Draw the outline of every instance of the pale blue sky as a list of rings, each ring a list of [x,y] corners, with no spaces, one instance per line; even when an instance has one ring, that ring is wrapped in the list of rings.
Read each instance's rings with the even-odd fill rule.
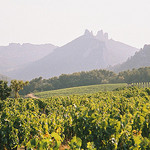
[[[138,48],[142,48],[146,44],[150,44],[150,0],[0,0],[0,45],[6,45],[11,42],[24,43],[36,43],[34,44],[51,43],[60,46],[65,44],[69,42],[79,36],[83,34],[85,29],[93,30],[94,34],[99,30],[103,29],[104,31],[109,33],[109,37],[122,42]]]

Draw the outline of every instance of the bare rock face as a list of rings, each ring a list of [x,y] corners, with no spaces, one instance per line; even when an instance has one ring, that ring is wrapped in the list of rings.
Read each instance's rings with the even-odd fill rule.
[[[101,31],[98,31],[96,36],[94,37],[97,39],[101,41],[107,41],[108,39],[108,33],[103,33],[103,30],[99,30]]]
[[[150,45],[146,45],[148,44],[144,45],[144,46],[143,50],[148,51],[150,52]]]
[[[104,36],[103,31],[104,30],[101,30],[97,32],[96,38],[100,40],[103,39],[103,34]]]
[[[84,35],[86,37],[91,38],[89,37],[93,38],[94,36],[93,37],[93,32],[91,31],[90,33],[90,31],[86,29]]]
[[[102,30],[98,32],[96,36],[92,35],[94,34],[88,30],[86,30],[84,34],[76,39],[61,47],[57,48],[51,53],[47,55],[43,58],[32,63],[22,68],[20,68],[14,71],[11,71],[7,74],[6,75],[13,78],[29,80],[40,76],[47,78],[58,76],[64,73],[70,73],[82,71],[87,71],[95,69],[102,69],[106,68],[110,65],[114,65],[120,63],[121,63],[134,54],[138,49],[116,41],[108,39],[108,34],[103,32]]]
[[[107,40],[108,40],[108,33],[105,33],[104,35],[104,39]]]

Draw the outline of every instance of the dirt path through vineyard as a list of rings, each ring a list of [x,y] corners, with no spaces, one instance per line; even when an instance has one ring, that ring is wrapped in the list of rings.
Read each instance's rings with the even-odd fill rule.
[[[39,99],[39,97],[37,97],[32,93],[28,94],[27,93],[26,97],[31,98]]]

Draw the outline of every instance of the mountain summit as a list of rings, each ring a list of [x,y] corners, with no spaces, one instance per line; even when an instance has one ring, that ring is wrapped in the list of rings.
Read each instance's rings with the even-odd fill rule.
[[[67,44],[61,47],[57,48],[51,53],[43,58],[37,61],[36,61],[25,67],[9,73],[7,75],[13,78],[22,79],[27,79],[29,80],[33,78],[41,76],[45,78],[49,78],[55,76],[57,76],[64,73],[70,73],[82,71],[87,71],[95,69],[100,69],[105,68],[110,65],[114,65],[120,63],[121,63],[134,54],[134,53],[139,50],[135,48],[108,38],[108,34],[107,33],[103,33],[103,31],[98,31],[97,35],[93,35],[93,33],[88,30],[85,30],[85,33],[81,36]]]
[[[93,37],[93,32],[92,31],[90,32],[87,28],[84,33],[84,36],[88,37],[91,38],[89,37],[93,38],[94,36]]]
[[[103,33],[103,30],[101,30],[97,32],[96,39],[98,39],[98,40],[106,42],[108,39],[108,33]]]

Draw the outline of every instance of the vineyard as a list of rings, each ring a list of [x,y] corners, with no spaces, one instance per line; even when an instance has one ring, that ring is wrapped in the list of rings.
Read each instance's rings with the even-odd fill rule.
[[[103,84],[93,85],[83,86],[68,88],[55,90],[40,92],[35,92],[34,95],[40,98],[45,98],[55,96],[67,96],[76,94],[81,95],[87,94],[91,94],[101,91],[113,91],[114,89],[124,87],[128,85],[125,83],[119,83],[117,84]]]
[[[130,88],[116,89],[115,91],[103,92],[99,92],[94,94],[65,96],[56,97],[52,97],[45,99],[9,99],[0,101],[0,150],[15,150],[20,147],[29,150],[53,150],[66,149],[79,150],[83,149],[90,150],[150,150],[150,89],[148,88],[140,89],[136,87],[128,87]]]

